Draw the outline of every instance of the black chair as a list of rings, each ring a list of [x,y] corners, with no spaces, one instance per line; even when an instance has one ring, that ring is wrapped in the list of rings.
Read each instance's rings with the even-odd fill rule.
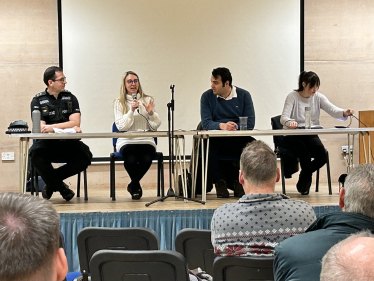
[[[100,227],[86,227],[80,231],[77,237],[78,252],[81,272],[86,271],[84,272],[90,273],[89,263],[94,253],[100,250],[159,250],[159,241],[156,233],[151,229],[143,227],[114,228]]]
[[[195,269],[199,267],[204,271],[210,275],[213,275],[213,262],[215,258],[214,250],[213,246],[211,242],[211,231],[209,230],[187,228],[178,232],[175,241],[175,247],[176,251],[183,255],[187,262],[189,269]]]
[[[31,163],[31,161],[29,161],[29,163],[31,167],[30,172],[31,178],[30,183],[31,181],[30,188],[31,194],[33,195],[35,190],[36,196],[39,196],[39,191],[38,174],[34,167]],[[88,200],[87,185],[87,172],[86,168],[83,172],[84,184],[84,200],[86,201]],[[77,188],[76,197],[80,197],[80,191],[81,173],[77,173]],[[54,163],[65,163],[67,162],[63,159],[55,159],[51,162]]]
[[[282,189],[282,193],[286,195],[285,186],[285,178],[291,178],[293,173],[296,173],[299,169],[299,162],[298,158],[293,155],[290,151],[282,147],[283,139],[284,141],[284,136],[273,136],[273,139],[275,147],[275,152],[278,158],[280,158],[281,164]],[[326,163],[328,183],[329,194],[332,195],[331,180],[330,172],[329,155],[327,149],[325,149],[326,153]],[[283,125],[280,122],[281,115],[277,116],[273,117],[271,119],[272,130],[279,130],[283,129]],[[315,191],[318,192],[319,190],[319,168],[316,173],[316,187]]]
[[[91,275],[92,281],[116,280],[137,281],[188,281],[189,277],[186,260],[184,258],[181,254],[174,251],[161,250],[153,251],[120,251],[102,250],[95,253],[90,261]]]
[[[113,138],[112,142],[113,146],[113,153],[110,154],[110,196],[114,202],[116,200],[115,195],[115,161],[124,161],[123,157],[116,149],[117,138]],[[157,196],[159,196],[163,197],[164,195],[164,174],[163,153],[161,152],[155,152],[153,159],[158,161],[157,170],[158,170],[157,175]],[[112,132],[118,132],[118,129],[115,123],[113,123],[112,128]],[[157,138],[155,138],[155,141],[157,145]]]
[[[234,281],[267,280],[274,280],[273,271],[273,257],[217,257],[213,264],[213,281]]]

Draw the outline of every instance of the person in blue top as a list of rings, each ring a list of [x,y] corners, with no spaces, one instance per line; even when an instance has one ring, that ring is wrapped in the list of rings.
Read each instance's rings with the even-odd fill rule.
[[[211,79],[211,88],[203,93],[200,102],[201,124],[203,130],[221,130],[234,131],[238,130],[239,125],[239,117],[248,117],[247,124],[247,129],[252,130],[255,125],[255,113],[251,96],[249,92],[236,86],[232,85],[232,77],[228,68],[221,67],[213,69]],[[217,193],[217,197],[222,197],[227,198],[229,195],[227,188],[234,190],[234,196],[241,197],[244,193],[243,189],[237,180],[234,180],[237,176],[239,169],[239,159],[243,148],[250,142],[254,140],[252,137],[246,136],[242,137],[215,137],[210,140],[210,144],[208,168],[208,177],[210,177],[215,185]],[[220,168],[218,161],[219,158],[225,157],[225,155],[230,156],[237,155],[237,160],[232,163],[226,164],[224,169]],[[233,171],[225,176],[222,170],[229,171]]]

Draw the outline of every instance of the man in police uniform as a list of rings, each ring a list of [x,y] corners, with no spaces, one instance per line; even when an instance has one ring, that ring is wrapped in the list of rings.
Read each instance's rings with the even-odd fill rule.
[[[63,181],[63,180],[84,170],[91,164],[92,155],[87,145],[78,140],[60,140],[52,139],[50,140],[37,140],[32,146],[29,151],[29,155],[35,168],[46,184],[43,188],[42,193],[43,198],[50,199],[54,191],[59,191],[63,198],[67,201],[71,200],[75,194]],[[31,112],[36,108],[40,110],[41,114],[41,133],[53,133],[55,128],[62,129],[73,128],[77,133],[81,133],[80,123],[81,121],[81,115],[77,98],[70,92],[65,89],[66,79],[61,68],[53,66],[46,69],[44,73],[44,82],[47,86],[46,90],[36,95],[31,102]],[[66,164],[58,168],[54,169],[51,163],[55,159],[62,159]]]

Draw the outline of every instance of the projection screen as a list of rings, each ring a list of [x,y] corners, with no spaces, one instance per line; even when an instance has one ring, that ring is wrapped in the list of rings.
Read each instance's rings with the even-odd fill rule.
[[[114,120],[113,101],[118,97],[122,75],[129,69],[138,73],[144,92],[154,97],[156,109],[162,120],[162,124],[159,130],[167,130],[167,104],[171,98],[170,85],[175,84],[175,129],[191,130],[195,129],[200,120],[200,98],[202,93],[210,87],[211,69],[221,66],[229,68],[233,77],[233,84],[249,91],[253,99],[256,116],[255,129],[270,129],[270,118],[281,113],[286,95],[297,87],[297,80],[300,69],[300,0],[166,0],[138,0],[134,1],[120,0],[62,0],[61,5],[62,59],[64,72],[67,77],[66,88],[78,97],[82,114],[82,131],[87,132],[110,132]],[[111,139],[84,139],[95,156],[108,156],[112,149]],[[168,155],[167,138],[158,140],[158,150]],[[190,155],[192,140],[190,136],[186,141],[186,152]],[[272,146],[272,138],[264,136],[263,140]]]

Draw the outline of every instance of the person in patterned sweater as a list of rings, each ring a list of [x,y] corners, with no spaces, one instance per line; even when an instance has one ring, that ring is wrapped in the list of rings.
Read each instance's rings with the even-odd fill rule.
[[[303,233],[316,219],[314,211],[311,205],[301,200],[291,200],[285,194],[275,193],[275,184],[279,181],[280,175],[279,167],[277,169],[277,158],[274,152],[268,145],[261,141],[253,141],[246,146],[241,154],[240,163],[239,181],[243,186],[245,193],[236,203],[227,203],[220,207],[214,212],[211,224],[211,240],[214,247],[215,254],[218,256],[273,256],[275,246],[282,241],[292,236]]]

